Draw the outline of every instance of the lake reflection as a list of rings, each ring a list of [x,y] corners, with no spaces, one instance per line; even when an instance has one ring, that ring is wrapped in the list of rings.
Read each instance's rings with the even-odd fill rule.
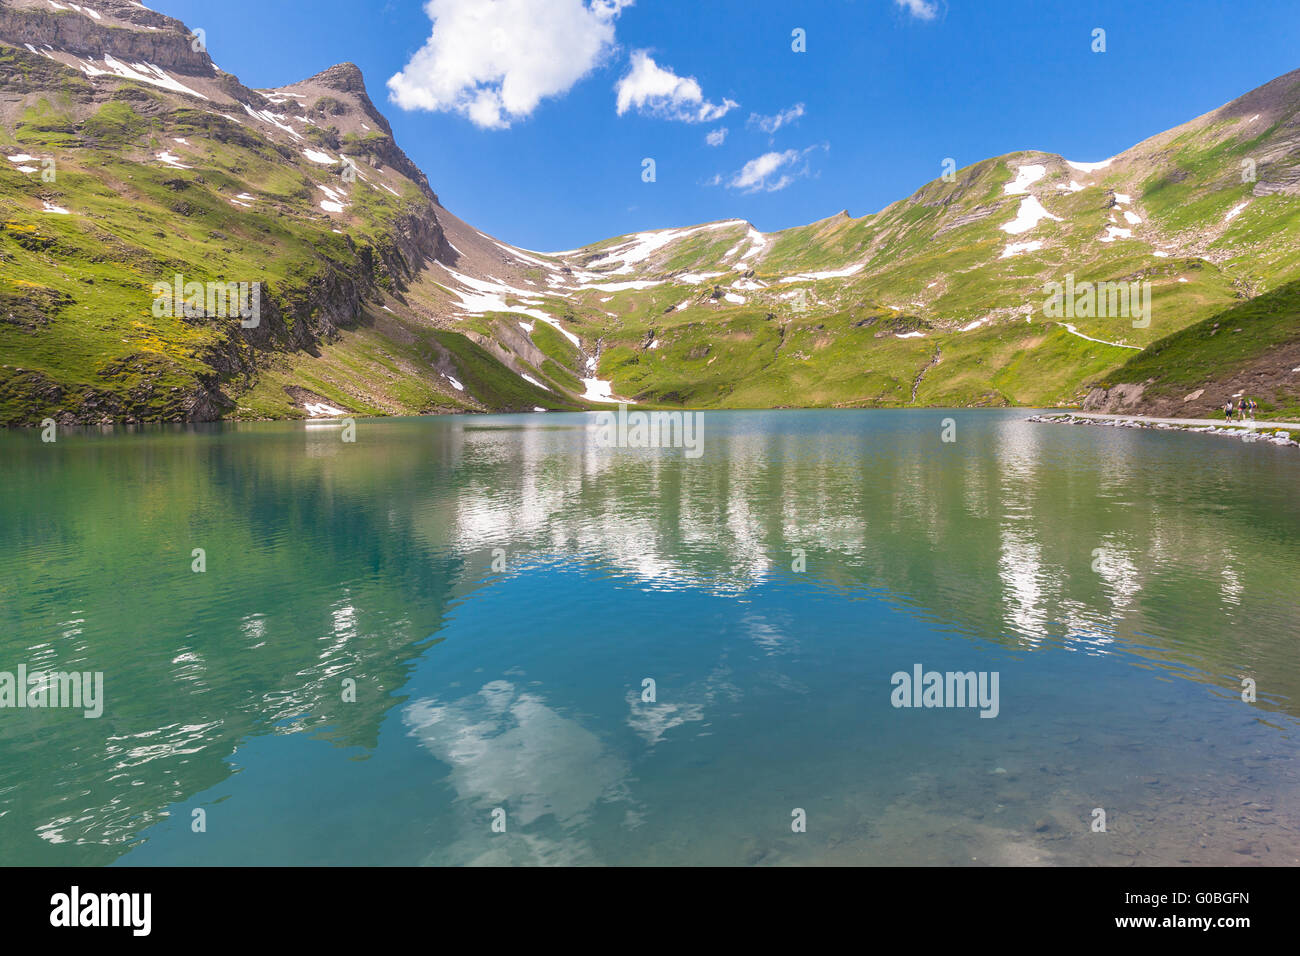
[[[361,421],[352,445],[337,426],[293,423],[63,434],[54,446],[22,433],[1,434],[0,669],[103,670],[107,704],[99,721],[63,710],[0,710],[0,863],[401,864],[1163,863],[1294,864],[1300,861],[1296,772],[1300,534],[1297,452],[1194,435],[1025,423],[1027,412],[710,412],[703,417],[703,452],[598,448],[591,415],[548,415]],[[925,670],[999,672],[1001,712],[891,707],[891,674]],[[1242,702],[1243,678],[1257,683],[1257,703]],[[956,442],[941,442],[944,418],[956,419]],[[791,832],[793,810],[807,813],[807,833]],[[1107,833],[1092,832],[1095,808],[1106,810]],[[205,810],[207,832],[193,832],[193,810]],[[194,548],[204,549],[206,571],[192,571]]]

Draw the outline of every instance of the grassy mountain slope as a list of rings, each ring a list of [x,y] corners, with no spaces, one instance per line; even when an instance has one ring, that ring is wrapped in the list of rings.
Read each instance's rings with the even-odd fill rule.
[[[578,405],[523,380],[470,341],[384,303],[403,291],[444,248],[436,198],[424,177],[392,142],[391,129],[370,102],[357,68],[344,64],[282,91],[250,91],[202,57],[194,59],[184,26],[125,2],[109,2],[97,22],[76,11],[49,11],[11,3],[0,9],[0,28],[81,45],[71,49],[25,43],[0,47],[0,416],[0,422],[211,419],[221,417],[291,417],[318,403],[364,415]],[[262,312],[259,327],[243,329],[238,318],[155,314],[153,285],[183,281],[262,283]],[[150,26],[158,26],[149,54],[166,63],[131,63],[99,53]],[[118,21],[117,16],[146,18],[145,24]]]
[[[1080,402],[1140,350],[1275,290],[1300,276],[1300,164],[1300,77],[1298,71],[1103,163],[1073,163],[1051,153],[1025,152],[977,163],[875,214],[855,219],[846,214],[766,236],[739,222],[623,237],[565,255],[565,263],[608,283],[641,283],[608,299],[617,319],[603,330],[608,351],[600,373],[612,375],[618,391],[645,400],[711,405],[860,404],[1071,404]],[[1150,282],[1151,322],[1145,327],[1132,316],[1052,319],[1045,311],[1044,285],[1069,276],[1080,282]]]
[[[250,90],[214,65],[183,24],[125,0],[102,0],[95,17],[40,0],[0,0],[0,423],[238,418],[580,408],[624,398],[650,405],[702,407],[1072,405],[1144,407],[1185,388],[1209,401],[1228,388],[1228,363],[1214,361],[1225,339],[1206,338],[1196,361],[1187,356],[1196,329],[1247,322],[1228,353],[1255,342],[1246,384],[1269,382],[1268,407],[1287,408],[1294,383],[1285,347],[1300,264],[1300,70],[1100,164],[1030,150],[975,163],[868,217],[837,216],[768,235],[739,220],[622,236],[564,253],[529,253],[486,235],[451,214],[396,143],[356,68],[346,63],[281,90]],[[188,282],[262,282],[263,313],[256,329],[229,318],[155,315],[152,289],[180,275]],[[1150,283],[1151,317],[1047,314],[1044,286],[1069,277],[1078,283]]]
[[[1289,421],[1300,419],[1300,280],[1247,301],[1166,337],[1107,375],[1085,404],[1090,408],[1126,412],[1143,411],[1162,416],[1191,417],[1218,417],[1229,398],[1248,396],[1258,401],[1260,417]]]

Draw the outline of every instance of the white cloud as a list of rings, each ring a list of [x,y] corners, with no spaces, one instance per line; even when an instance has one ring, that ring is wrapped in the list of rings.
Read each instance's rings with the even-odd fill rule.
[[[709,146],[716,147],[724,143],[729,131],[727,127],[722,127],[709,132],[706,136],[706,141]]]
[[[716,121],[740,104],[727,98],[719,105],[705,100],[699,82],[693,77],[679,77],[669,68],[660,67],[645,49],[632,52],[630,71],[616,84],[618,116],[634,108],[639,112],[661,118],[696,123]]]
[[[388,81],[392,101],[406,110],[457,111],[482,128],[501,129],[532,113],[542,99],[565,93],[604,60],[615,47],[615,18],[635,0],[428,0],[424,8],[433,22],[432,36],[401,71]]]
[[[806,111],[804,103],[798,103],[788,109],[779,112],[772,116],[764,116],[752,112],[746,124],[752,127],[756,126],[764,132],[773,134],[786,125],[804,116]]]
[[[797,179],[809,175],[810,169],[807,163],[800,164],[811,151],[820,148],[828,148],[828,146],[815,146],[800,150],[792,149],[780,152],[769,152],[749,161],[725,183],[729,188],[738,189],[748,193],[780,191],[790,185]]]
[[[749,161],[728,183],[729,187],[751,192],[762,190],[776,191],[789,185],[792,180],[788,174],[782,175],[780,179],[769,181],[769,178],[783,168],[799,160],[799,152],[795,150],[787,150],[783,152],[770,152]]]
[[[910,12],[914,17],[924,20],[932,20],[937,16],[938,12],[937,4],[931,0],[895,0],[896,5]]]

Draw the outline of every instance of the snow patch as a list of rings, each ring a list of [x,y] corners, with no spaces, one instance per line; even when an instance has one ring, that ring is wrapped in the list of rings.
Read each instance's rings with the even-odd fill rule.
[[[303,406],[308,413],[312,418],[329,417],[337,417],[346,414],[344,411],[324,403],[308,403]]]
[[[774,280],[777,284],[784,284],[794,282],[814,281],[837,278],[845,278],[855,275],[865,267],[867,263],[863,262],[837,270],[832,270],[799,274],[785,277]]]
[[[596,378],[582,379],[586,390],[581,397],[586,401],[605,403],[613,403],[612,382],[602,381]],[[635,404],[631,401],[626,404]]]
[[[552,263],[534,257],[514,248],[493,240],[489,240],[500,249],[516,259],[537,265],[552,271],[558,271],[559,267]]]
[[[181,164],[178,157],[168,151],[164,150],[157,154],[157,159],[164,164],[170,167],[180,169],[190,169],[191,167]]]
[[[1061,221],[1060,217],[1050,214],[1034,196],[1027,196],[1021,202],[1016,218],[1010,222],[1000,227],[1003,231],[1013,235],[1018,235],[1035,228],[1042,219],[1050,219],[1056,221]]]
[[[1101,344],[1105,344],[1110,346],[1141,351],[1141,347],[1126,345],[1107,341],[1091,337],[1078,331],[1076,327],[1070,324],[1065,324],[1064,326],[1068,332],[1078,337]]]
[[[674,241],[703,231],[732,226],[736,223],[731,221],[681,229],[673,229],[633,234],[628,239],[612,248],[607,254],[588,264],[590,268],[597,269],[617,263],[621,266],[608,274],[626,274],[633,271],[633,264],[645,261],[655,252]]]
[[[111,75],[146,83],[206,100],[206,96],[182,84],[156,65],[147,63],[136,63],[129,66],[119,61],[111,55],[105,55],[104,62],[107,69],[101,69],[95,66],[93,57],[88,63],[77,58],[83,71],[89,76]]]
[[[1091,172],[1109,167],[1113,161],[1113,158],[1104,161],[1093,163],[1080,163],[1067,160],[1067,164],[1074,169],[1084,172]]]
[[[1042,249],[1044,243],[1040,240],[1036,240],[1019,243],[1012,243],[1007,246],[999,258],[1003,259],[1030,252],[1036,252]]]
[[[1018,168],[1016,178],[1003,188],[1006,195],[1020,195],[1027,194],[1029,186],[1043,178],[1047,171],[1044,165],[1026,165]]]
[[[246,104],[241,104],[248,115],[288,133],[294,138],[301,141],[303,137],[292,127],[281,121],[284,117],[280,116],[269,111],[255,111]]]
[[[347,204],[347,199],[337,191],[330,187],[323,185],[319,187],[326,195],[327,199],[320,202],[321,208],[328,212],[335,213],[341,213],[345,211]]]
[[[636,280],[632,281],[609,283],[596,283],[577,286],[581,290],[593,290],[613,292],[623,291],[631,289],[638,290],[663,285],[663,280]]]

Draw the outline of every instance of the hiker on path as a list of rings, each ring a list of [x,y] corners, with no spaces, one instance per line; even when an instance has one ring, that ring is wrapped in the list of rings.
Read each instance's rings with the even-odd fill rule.
[[[1234,403],[1230,398],[1225,405],[1225,419],[1230,422],[1233,421],[1234,411]]]

